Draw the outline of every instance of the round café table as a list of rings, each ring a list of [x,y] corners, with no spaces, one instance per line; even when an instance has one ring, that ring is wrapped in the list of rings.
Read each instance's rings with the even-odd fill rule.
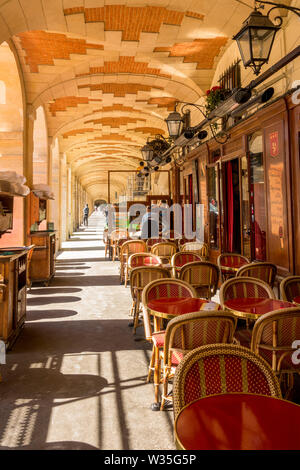
[[[224,308],[230,311],[240,318],[257,320],[261,315],[268,313],[275,310],[288,308],[295,307],[295,304],[281,300],[265,298],[236,298],[224,301]]]
[[[293,301],[295,304],[300,305],[300,296],[298,296],[294,298]]]
[[[149,301],[147,307],[151,310],[151,314],[157,318],[162,318],[170,320],[176,316],[183,314],[188,313],[196,312],[202,310],[219,310],[219,304],[204,299],[196,298],[191,298],[173,297],[171,298],[164,298],[154,299]]]
[[[191,298],[173,297],[171,298],[164,298],[154,299],[148,302],[147,307],[153,317],[154,333],[160,331],[162,319],[170,320],[179,315],[195,312],[202,310],[217,310],[221,307],[219,304],[204,299],[196,298]],[[160,372],[160,365],[159,350],[156,346],[155,350],[154,371],[155,401],[151,406],[153,411],[157,411],[160,409],[159,396]]]
[[[175,423],[175,433],[177,445],[181,450],[300,450],[300,442],[299,424],[300,420],[300,406],[285,400],[261,395],[237,393],[209,396],[195,401],[183,408],[177,417]]]

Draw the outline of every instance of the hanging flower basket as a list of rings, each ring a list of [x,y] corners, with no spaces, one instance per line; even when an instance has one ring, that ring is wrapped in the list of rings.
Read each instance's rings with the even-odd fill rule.
[[[227,93],[225,89],[219,86],[215,86],[210,89],[206,91],[206,106],[205,104],[207,116],[211,112],[218,106],[220,102],[224,101],[226,99]]]

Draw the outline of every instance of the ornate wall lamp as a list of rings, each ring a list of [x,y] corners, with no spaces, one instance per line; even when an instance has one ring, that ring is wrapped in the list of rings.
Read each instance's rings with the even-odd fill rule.
[[[251,67],[255,75],[259,75],[262,66],[268,62],[274,42],[276,34],[281,28],[283,21],[282,17],[279,15],[275,17],[276,24],[273,23],[270,18],[270,13],[274,10],[279,8],[288,10],[294,13],[300,18],[300,8],[295,7],[269,1],[255,0],[255,9],[244,22],[241,30],[232,38],[237,42],[242,59],[245,68]],[[258,9],[264,9],[266,4],[271,6],[271,7],[265,16]]]

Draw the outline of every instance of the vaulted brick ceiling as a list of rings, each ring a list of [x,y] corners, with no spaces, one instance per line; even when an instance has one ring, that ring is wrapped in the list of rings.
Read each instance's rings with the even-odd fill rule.
[[[134,2],[130,0],[117,2],[110,0],[27,0],[17,2],[13,0],[0,1],[0,39],[5,40],[12,36],[19,55],[24,74],[27,101],[36,109],[42,105],[45,109],[50,137],[59,139],[60,151],[66,153],[67,161],[94,198],[106,196],[107,169],[135,169],[141,159],[140,148],[148,138],[167,131],[164,120],[177,101],[197,102],[211,83],[216,65],[240,24],[250,12],[250,8],[234,0],[158,0]],[[124,187],[124,177],[117,176],[113,184],[120,189]]]

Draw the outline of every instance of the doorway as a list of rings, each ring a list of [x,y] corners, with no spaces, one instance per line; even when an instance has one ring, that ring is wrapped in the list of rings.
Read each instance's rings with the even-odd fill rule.
[[[237,158],[224,163],[223,173],[224,189],[224,204],[225,208],[224,215],[225,215],[224,220],[225,235],[224,240],[224,251],[231,253],[241,253],[242,244],[241,237],[241,224],[240,201],[240,178],[239,159]]]

